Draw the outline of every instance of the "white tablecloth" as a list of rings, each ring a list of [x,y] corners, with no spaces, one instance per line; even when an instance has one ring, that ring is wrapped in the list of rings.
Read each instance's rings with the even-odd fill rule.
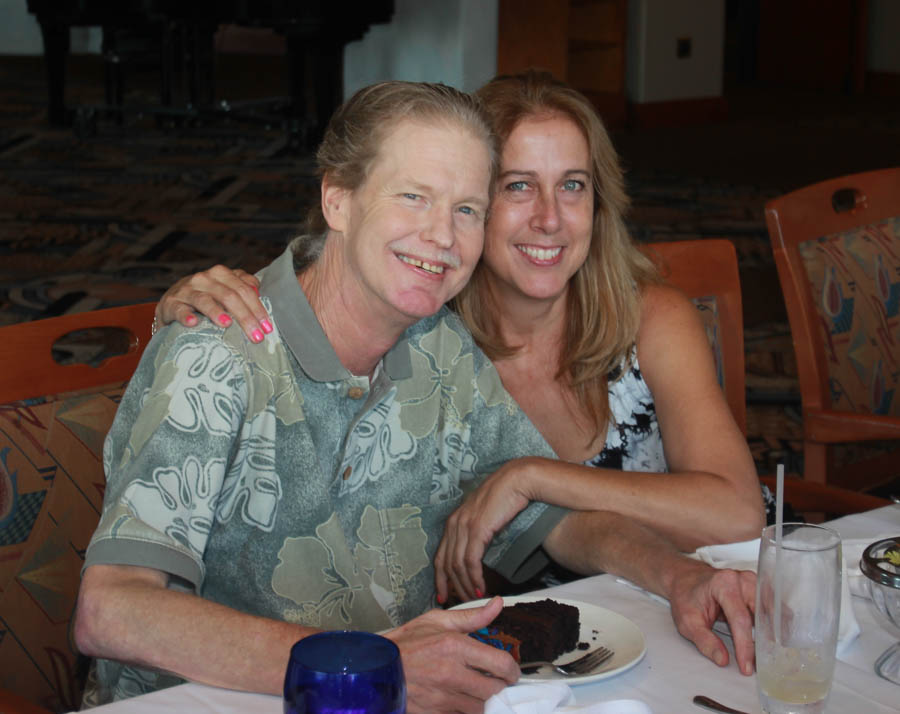
[[[573,688],[578,703],[619,699],[643,700],[656,714],[700,712],[690,701],[695,694],[704,694],[735,708],[755,713],[760,710],[754,677],[742,677],[733,662],[726,668],[720,668],[700,655],[691,643],[680,637],[675,629],[667,606],[607,574],[583,579],[545,591],[548,595],[592,603],[618,612],[634,621],[644,633],[647,643],[647,654],[637,666],[619,676]],[[854,596],[852,605],[863,632],[837,662],[834,683],[827,707],[828,714],[884,714],[900,712],[900,687],[875,676],[872,665],[876,657],[895,640],[879,625],[867,600]],[[236,692],[195,684],[186,684],[95,709],[98,714],[153,714],[179,711],[200,714],[237,714],[241,712],[282,714],[282,703],[279,697]],[[900,507],[891,506],[846,517],[829,523],[845,538],[861,538],[889,533],[900,534]]]

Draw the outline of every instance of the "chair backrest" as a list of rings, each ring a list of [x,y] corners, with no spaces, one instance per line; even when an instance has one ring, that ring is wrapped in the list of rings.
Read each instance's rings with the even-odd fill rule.
[[[742,307],[740,281],[736,251],[732,243],[724,239],[703,239],[645,244],[642,249],[659,265],[662,275],[668,283],[682,290],[698,307],[712,347],[721,384],[732,413],[742,432],[746,433],[745,368]]]
[[[897,362],[900,356],[900,216],[900,167],[851,175],[814,184],[767,202],[766,219],[792,333],[804,410],[821,409],[900,416],[900,396],[893,398],[900,384]]]
[[[65,316],[0,328],[0,567],[0,686],[53,711],[77,709],[81,704],[76,652],[72,643],[70,625],[78,590],[83,554],[99,518],[105,483],[102,465],[102,445],[125,387],[149,339],[155,304],[144,304]],[[59,365],[52,356],[54,342],[73,331],[112,326],[127,331],[121,355],[107,358],[97,368],[81,364]],[[103,341],[109,333],[88,336]]]
[[[643,250],[659,263],[663,277],[672,285],[684,291],[697,305],[705,324],[728,403],[738,424],[746,435],[745,372],[742,308],[740,282],[736,252],[730,241],[719,238],[646,244]],[[819,483],[813,483],[799,479],[797,474],[790,474],[785,481],[785,499],[795,510],[814,520],[821,520],[822,514],[846,514],[888,505],[888,500]],[[761,481],[774,490],[774,477],[761,476]]]

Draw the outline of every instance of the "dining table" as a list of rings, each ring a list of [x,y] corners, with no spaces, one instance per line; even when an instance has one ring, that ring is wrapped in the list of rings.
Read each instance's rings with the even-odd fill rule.
[[[722,636],[733,657],[727,666],[721,667],[702,656],[692,644],[677,632],[667,603],[609,573],[583,578],[532,594],[585,603],[611,610],[631,620],[642,631],[647,649],[637,663],[614,676],[579,684],[576,680],[568,679],[577,704],[622,700],[640,700],[655,714],[704,712],[691,702],[695,695],[706,695],[741,712],[761,712],[755,677],[742,675],[734,662],[729,636]],[[867,598],[853,595],[850,600],[861,633],[839,653],[826,711],[831,714],[883,714],[900,712],[900,686],[878,677],[872,667],[877,657],[897,639]],[[240,712],[282,714],[281,697],[235,691],[193,683],[188,683],[95,708],[97,714],[155,714],[163,712],[190,712],[198,714],[236,714]],[[843,539],[872,539],[900,535],[900,506],[894,505],[842,517],[823,524],[837,530]]]

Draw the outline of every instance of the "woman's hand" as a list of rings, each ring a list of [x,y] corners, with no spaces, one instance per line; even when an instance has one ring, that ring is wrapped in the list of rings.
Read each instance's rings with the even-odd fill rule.
[[[157,305],[155,318],[162,326],[176,320],[187,327],[194,327],[198,321],[195,310],[203,314],[213,322],[227,328],[234,319],[238,322],[249,339],[257,344],[273,329],[267,313],[259,299],[258,287],[259,282],[256,277],[240,269],[233,270],[221,265],[217,265],[207,270],[182,278],[167,290]]]
[[[451,586],[462,601],[484,597],[486,590],[482,561],[485,550],[495,534],[528,505],[531,499],[528,474],[533,461],[538,459],[522,458],[508,462],[482,482],[450,516],[445,524],[444,533],[435,557],[435,580],[438,602],[445,603]]]

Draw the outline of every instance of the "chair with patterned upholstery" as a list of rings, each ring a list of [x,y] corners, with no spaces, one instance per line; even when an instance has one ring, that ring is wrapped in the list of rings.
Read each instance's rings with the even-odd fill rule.
[[[667,282],[683,291],[694,303],[700,311],[716,364],[720,383],[735,419],[746,434],[745,369],[741,290],[736,251],[730,241],[721,238],[646,244],[644,250],[658,265]],[[785,478],[785,498],[795,510],[812,519],[821,520],[823,514],[848,514],[888,505],[890,501],[870,495],[828,485],[803,481],[794,473]],[[775,478],[763,474],[759,480],[775,491]]]
[[[0,567],[0,711],[66,711],[80,707],[79,659],[72,641],[71,625],[85,549],[99,518],[105,484],[102,463],[102,446],[124,388],[149,340],[154,304],[143,304],[59,317],[0,328]]]
[[[812,185],[767,202],[766,219],[791,328],[801,392],[804,439],[804,479],[863,491],[900,475],[900,445],[887,441],[900,439],[900,315],[900,167],[840,177]]]

